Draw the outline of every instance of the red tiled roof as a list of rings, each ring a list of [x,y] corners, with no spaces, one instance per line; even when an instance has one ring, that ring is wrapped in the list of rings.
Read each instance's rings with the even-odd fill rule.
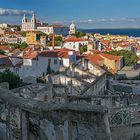
[[[104,57],[111,60],[120,60],[120,58],[122,57],[109,54],[101,53],[99,55],[102,57]]]
[[[107,40],[101,40],[100,43],[105,46],[108,46],[109,45],[109,41]]]
[[[62,58],[68,58],[69,56],[69,52],[68,54],[69,50],[67,49],[59,49],[57,50],[50,50],[44,51],[39,54],[39,56],[50,57],[57,58],[55,57]]]
[[[64,58],[68,58],[68,53],[67,52],[53,51],[45,51],[41,53],[40,52],[40,56],[52,57],[56,58],[57,57]]]
[[[65,38],[65,42],[81,42],[88,41],[88,40],[80,38],[70,37],[66,39]]]
[[[99,63],[100,62],[104,60],[99,54],[95,54],[93,55],[87,55],[87,57],[86,57],[90,62],[95,64],[98,65]]]
[[[24,54],[23,58],[26,59],[32,59],[32,60],[37,58],[38,54],[37,56],[37,53],[32,52],[30,53],[31,52]]]
[[[16,35],[19,33],[11,31],[6,31],[5,34],[11,34],[14,35],[12,34]]]
[[[0,50],[2,50],[5,51],[3,50],[8,51],[12,51],[13,49],[9,46],[0,46]]]

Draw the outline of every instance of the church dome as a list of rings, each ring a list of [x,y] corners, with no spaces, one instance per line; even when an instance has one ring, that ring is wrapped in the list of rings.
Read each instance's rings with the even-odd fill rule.
[[[73,21],[72,22],[69,28],[70,29],[69,34],[75,34],[76,32],[76,27]]]
[[[70,25],[70,28],[75,28],[76,27],[73,21],[72,22]]]

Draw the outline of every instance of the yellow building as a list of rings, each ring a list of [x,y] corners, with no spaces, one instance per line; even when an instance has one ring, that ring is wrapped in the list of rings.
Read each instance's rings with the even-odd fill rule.
[[[26,40],[27,44],[30,44],[28,45],[33,44],[38,44],[38,42],[37,42],[39,39],[39,37],[35,31],[28,31],[30,32],[26,32]]]
[[[123,57],[121,56],[115,56],[110,54],[100,53],[102,54],[98,54],[104,59],[104,65],[109,69],[116,70],[116,71],[120,70],[123,66]]]

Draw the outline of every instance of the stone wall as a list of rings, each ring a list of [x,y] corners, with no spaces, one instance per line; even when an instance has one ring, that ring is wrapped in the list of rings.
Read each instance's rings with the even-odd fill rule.
[[[51,102],[45,102],[39,101],[32,99],[27,99],[16,95],[10,91],[5,89],[0,88],[0,96],[1,102],[0,107],[2,107],[0,114],[0,121],[4,124],[6,124],[6,133],[7,139],[16,140],[35,140],[39,139],[44,140],[111,140],[111,136],[109,126],[108,120],[108,116],[106,108],[101,106],[96,106],[88,104],[59,103]]]
[[[134,138],[134,135],[138,135],[139,134],[140,136],[140,125],[136,125],[138,126],[123,126],[119,127],[121,126],[112,128],[111,129],[112,140],[137,140],[135,139],[131,139]],[[138,140],[140,139],[140,137],[137,139]]]

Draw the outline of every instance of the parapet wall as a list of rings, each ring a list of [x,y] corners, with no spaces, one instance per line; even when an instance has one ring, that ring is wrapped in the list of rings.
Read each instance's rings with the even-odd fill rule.
[[[52,102],[46,102],[38,101],[30,99],[26,99],[15,95],[15,94],[8,90],[0,88],[0,95],[1,103],[0,105],[2,109],[0,113],[1,121],[6,124],[6,135],[7,139],[16,140],[14,139],[25,140],[30,140],[30,139],[34,140],[38,138],[42,140],[76,140],[74,139],[81,140],[111,140],[110,131],[108,121],[107,113],[107,109],[101,106],[95,106],[88,104],[80,104],[64,103],[64,104]]]

